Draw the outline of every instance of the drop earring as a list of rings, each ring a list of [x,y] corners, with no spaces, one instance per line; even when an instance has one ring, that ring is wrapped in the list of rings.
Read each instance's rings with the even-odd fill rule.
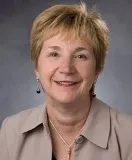
[[[36,79],[38,84],[38,86],[36,92],[36,93],[40,94],[41,92],[39,80],[38,76]]]
[[[92,97],[95,98],[96,96],[95,91],[94,93],[95,89],[95,85],[96,81],[94,81],[94,83],[92,93]]]
[[[92,93],[92,97],[95,98],[96,96],[96,94],[94,93]]]
[[[95,85],[96,81],[95,80],[90,90],[90,94],[93,98],[96,97],[95,90]]]

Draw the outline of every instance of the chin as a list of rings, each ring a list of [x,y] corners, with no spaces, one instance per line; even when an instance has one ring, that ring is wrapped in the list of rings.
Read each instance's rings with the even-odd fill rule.
[[[68,95],[69,96],[64,96],[54,97],[54,99],[60,103],[64,104],[68,104],[76,102],[78,100],[76,98]]]

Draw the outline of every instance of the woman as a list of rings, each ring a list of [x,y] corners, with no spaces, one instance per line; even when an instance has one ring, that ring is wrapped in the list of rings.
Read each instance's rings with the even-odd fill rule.
[[[42,12],[34,21],[31,33],[31,58],[33,62],[37,81],[40,82],[45,93],[45,104],[35,108],[24,111],[14,116],[5,119],[1,128],[0,135],[0,160],[49,160],[53,159],[60,160],[124,160],[132,160],[132,118],[113,109],[95,97],[94,88],[96,82],[99,75],[103,69],[108,46],[108,28],[95,9],[87,12],[84,3],[77,5],[56,5]],[[36,91],[39,93],[40,89]]]

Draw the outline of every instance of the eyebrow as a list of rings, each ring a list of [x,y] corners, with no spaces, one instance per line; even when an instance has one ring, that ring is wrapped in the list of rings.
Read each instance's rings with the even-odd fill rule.
[[[84,47],[77,47],[74,51],[74,53],[85,50],[85,51],[89,51],[90,50]],[[62,47],[56,46],[49,46],[48,48],[54,49],[55,50],[59,50],[60,52],[61,48]]]
[[[62,49],[58,46],[51,46],[47,47],[55,50],[60,50]]]
[[[74,53],[79,52],[85,50],[85,51],[89,51],[87,48],[83,47],[77,47],[74,51]]]

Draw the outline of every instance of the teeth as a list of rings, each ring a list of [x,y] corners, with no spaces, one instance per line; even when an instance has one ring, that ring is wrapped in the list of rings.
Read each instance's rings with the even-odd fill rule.
[[[70,85],[76,83],[74,82],[56,82],[62,85]]]

